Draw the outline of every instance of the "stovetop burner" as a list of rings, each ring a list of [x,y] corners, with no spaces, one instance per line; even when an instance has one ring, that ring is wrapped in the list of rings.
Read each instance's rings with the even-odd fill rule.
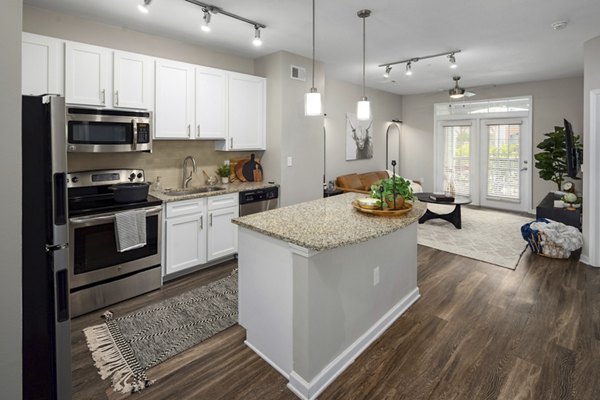
[[[144,171],[139,169],[131,170],[126,170],[110,170],[88,171],[76,172],[68,174],[68,200],[69,216],[71,217],[113,212],[155,206],[162,204],[162,200],[150,195],[144,200],[136,202],[124,203],[115,201],[114,197],[114,193],[109,187],[115,184],[121,183],[138,182],[144,182]]]

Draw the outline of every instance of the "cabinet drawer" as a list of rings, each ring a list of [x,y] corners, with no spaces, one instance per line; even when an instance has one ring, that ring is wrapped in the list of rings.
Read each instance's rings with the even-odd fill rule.
[[[211,197],[208,198],[207,201],[208,210],[213,210],[220,209],[228,207],[238,206],[239,197],[239,193],[233,193],[229,194]]]
[[[192,214],[195,214],[203,212],[206,210],[206,203],[204,198],[200,198],[202,199],[183,200],[182,201],[170,202],[166,204],[166,218],[170,218],[175,217]]]

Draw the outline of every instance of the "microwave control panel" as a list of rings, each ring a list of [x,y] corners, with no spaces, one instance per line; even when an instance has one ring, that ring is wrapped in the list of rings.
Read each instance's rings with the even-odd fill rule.
[[[143,144],[146,143],[150,143],[150,125],[147,123],[138,123],[137,126],[137,143]]]

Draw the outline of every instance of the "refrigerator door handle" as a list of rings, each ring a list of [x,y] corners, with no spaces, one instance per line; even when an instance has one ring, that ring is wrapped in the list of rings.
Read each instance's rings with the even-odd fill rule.
[[[56,272],[56,304],[57,322],[63,322],[69,320],[69,298],[68,275],[68,270],[63,269]]]
[[[67,193],[66,184],[66,175],[64,172],[54,173],[54,223],[57,225],[65,225],[67,220],[67,210],[66,191]]]

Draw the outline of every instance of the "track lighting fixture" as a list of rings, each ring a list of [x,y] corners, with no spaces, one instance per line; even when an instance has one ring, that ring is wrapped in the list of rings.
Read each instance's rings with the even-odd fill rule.
[[[244,22],[253,26],[254,28],[254,38],[252,42],[254,46],[261,46],[262,44],[260,29],[265,29],[266,25],[227,11],[219,7],[196,0],[185,0],[185,1],[198,6],[201,7],[204,13],[203,17],[204,21],[201,29],[208,33],[211,29],[209,25],[211,18],[211,14],[220,14]],[[145,4],[149,4],[151,0],[144,0]]]
[[[209,10],[205,8],[203,10],[204,14],[203,19],[204,20],[202,26],[201,25],[201,30],[205,32],[210,32],[211,30],[210,24],[211,18],[211,14]]]
[[[321,96],[315,87],[314,79],[315,73],[315,0],[312,0],[312,85],[310,91],[307,93],[305,93],[305,116],[314,116],[321,115],[322,111],[322,107]]]
[[[255,31],[254,38],[252,42],[253,45],[257,47],[261,46],[262,44],[260,29],[258,26],[255,26]]]
[[[387,67],[386,65],[385,74],[384,72],[383,76],[385,79],[389,78],[389,77],[392,67],[388,65]]]
[[[143,4],[138,4],[138,6],[137,6],[139,11],[144,14],[148,14],[149,12],[148,6],[149,6],[152,0],[143,0]]]
[[[452,54],[448,55],[448,57],[450,64],[450,68],[455,69],[457,68],[456,60],[453,52]]]
[[[389,71],[393,65],[406,63],[406,68],[405,75],[409,76],[413,74],[412,71],[412,65],[420,60],[438,57],[443,56],[447,56],[449,60],[450,64],[450,68],[454,69],[457,67],[455,55],[456,54],[461,52],[461,50],[455,50],[447,52],[441,53],[419,57],[414,57],[398,61],[381,64],[380,63],[379,67],[386,67],[386,72],[383,76],[387,78],[386,74],[389,74]]]
[[[365,92],[365,65],[366,43],[366,24],[365,22],[366,18],[370,16],[371,11],[367,9],[357,11],[357,16],[363,20],[363,68],[362,72],[363,84],[362,83],[363,94],[362,98],[357,103],[357,111],[356,115],[358,120],[368,120],[371,118],[371,114],[370,103],[367,98]]]

